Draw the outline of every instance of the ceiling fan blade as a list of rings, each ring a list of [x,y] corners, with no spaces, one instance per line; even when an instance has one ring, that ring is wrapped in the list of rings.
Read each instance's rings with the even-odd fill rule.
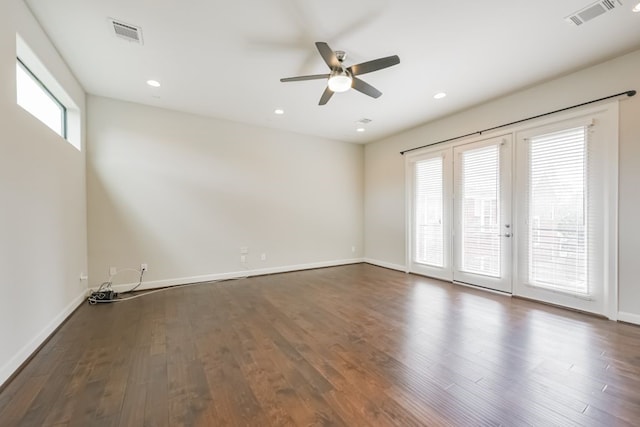
[[[315,42],[316,46],[320,54],[325,62],[332,70],[340,67],[340,63],[334,51],[330,48],[326,42]]]
[[[382,93],[374,87],[360,79],[356,77],[353,77],[352,85],[353,89],[354,89],[371,97],[376,98],[381,97]]]
[[[330,74],[318,74],[316,75],[310,75],[293,77],[285,78],[281,78],[280,81],[283,82],[304,81],[308,80],[323,79],[328,79],[330,76]]]
[[[320,98],[319,105],[325,105],[333,95],[335,93],[328,87],[327,87]]]
[[[350,66],[348,69],[354,76],[368,73],[389,67],[396,65],[400,63],[400,58],[396,55],[387,57],[381,58]]]

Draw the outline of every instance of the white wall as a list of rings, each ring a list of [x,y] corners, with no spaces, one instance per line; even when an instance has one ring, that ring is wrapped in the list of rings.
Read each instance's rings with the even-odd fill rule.
[[[269,272],[346,262],[363,258],[363,150],[362,146],[234,123],[98,97],[90,96],[88,100],[88,149],[87,153],[90,273],[93,287],[106,279],[110,265],[119,269],[137,267],[144,262],[150,266],[145,279],[151,287],[241,274],[247,269],[253,272]],[[136,279],[135,272],[116,276],[114,284],[133,283]],[[249,247],[246,267],[240,263],[240,246]],[[268,256],[265,262],[260,259],[262,252]]]
[[[366,146],[365,151],[365,257],[380,264],[405,268],[405,182],[404,159],[400,151],[494,126],[632,89],[640,90],[640,50],[612,60],[493,101],[463,112],[444,118]],[[640,95],[620,101],[619,230],[619,319],[640,324],[640,290],[637,265],[640,252],[640,228],[636,225],[640,214],[640,198],[637,193],[640,180]]]
[[[85,164],[84,152],[79,151],[17,105],[15,84],[16,36],[17,31],[76,104],[84,118],[84,92],[21,0],[3,0],[0,5],[0,271],[0,385],[6,380],[83,299],[86,291],[86,283],[79,280],[80,274],[87,271]]]

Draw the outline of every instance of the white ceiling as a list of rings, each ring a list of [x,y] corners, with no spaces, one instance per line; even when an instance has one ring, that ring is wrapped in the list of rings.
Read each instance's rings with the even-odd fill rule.
[[[580,26],[569,25],[563,18],[589,4],[592,0],[464,0],[442,1],[416,0],[233,0],[25,0],[88,93],[171,109],[350,142],[368,142],[640,47],[640,13],[630,12],[638,0],[623,0],[623,5]],[[326,41],[333,49],[347,51],[346,65],[397,54],[402,63],[361,77],[384,93],[376,100],[354,91],[334,95],[325,107],[317,104],[326,84],[324,80],[281,83],[279,78],[329,72],[316,49],[314,41]],[[108,21],[109,17],[142,27],[144,44],[140,46],[115,37]],[[365,133],[356,133],[356,120],[371,118]],[[144,83],[154,78],[163,84],[155,90]],[[438,101],[432,96],[443,90],[449,95]],[[272,114],[277,107],[285,110],[283,117]]]

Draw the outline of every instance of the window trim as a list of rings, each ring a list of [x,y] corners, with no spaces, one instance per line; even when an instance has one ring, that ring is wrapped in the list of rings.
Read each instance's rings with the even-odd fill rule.
[[[68,125],[67,119],[68,119],[67,107],[51,92],[48,88],[30,69],[20,58],[21,57],[16,57],[17,64],[32,78],[35,83],[43,89],[46,95],[48,95],[51,100],[60,107],[61,111],[62,119],[62,127],[60,136],[62,136],[66,140],[68,139],[67,135]]]

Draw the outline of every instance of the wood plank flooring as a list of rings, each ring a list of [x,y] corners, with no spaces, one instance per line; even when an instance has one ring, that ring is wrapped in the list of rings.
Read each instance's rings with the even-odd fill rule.
[[[120,303],[81,307],[0,394],[0,426],[494,426],[640,426],[640,328],[526,301],[504,297],[364,264],[274,275],[173,289]]]

